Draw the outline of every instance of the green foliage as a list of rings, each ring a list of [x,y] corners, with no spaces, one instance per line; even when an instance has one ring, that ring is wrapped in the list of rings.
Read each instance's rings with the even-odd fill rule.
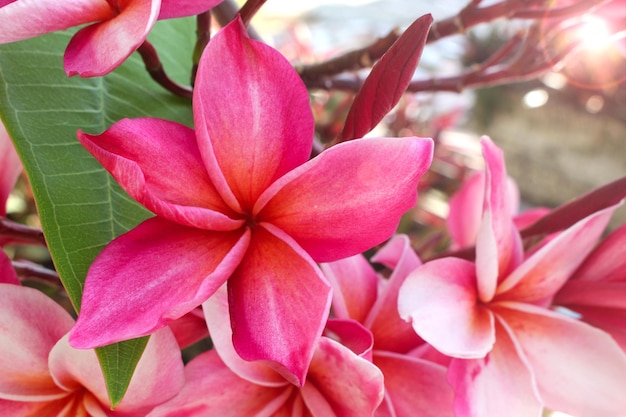
[[[133,54],[119,69],[104,77],[86,79],[66,77],[63,68],[63,52],[74,31],[69,31],[0,46],[0,115],[14,141],[32,186],[48,245],[57,270],[75,308],[79,309],[84,280],[91,262],[106,244],[151,215],[127,196],[104,169],[82,147],[76,138],[78,128],[93,134],[100,133],[116,121],[125,117],[157,117],[192,125],[191,100],[176,97],[159,86],[149,77],[138,54]],[[191,55],[195,41],[193,19],[178,19],[159,22],[148,39],[156,46],[166,70],[173,78],[182,83],[188,82],[191,64]],[[113,406],[120,402],[148,339],[144,338],[97,349]]]

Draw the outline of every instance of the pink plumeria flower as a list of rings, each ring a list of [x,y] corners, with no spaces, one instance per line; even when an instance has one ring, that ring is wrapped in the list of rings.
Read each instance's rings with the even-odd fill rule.
[[[626,247],[626,223],[605,238],[577,270],[566,284],[557,293],[553,302],[554,306],[562,306],[580,316],[580,320],[584,321],[609,333],[618,343],[625,352],[626,350],[626,257],[623,252]]]
[[[21,162],[16,152],[10,137],[3,123],[0,120],[0,217],[6,216],[6,205],[8,197],[14,186],[22,170]]]
[[[75,322],[70,315],[51,299],[35,289],[1,282],[0,287],[0,365],[0,415],[16,417],[27,416],[48,416],[71,417],[80,416],[143,417],[157,405],[175,396],[184,385],[184,369],[178,345],[169,329],[164,329],[152,335],[134,374],[125,397],[113,412],[107,395],[105,384],[95,351],[74,349],[69,346],[67,334]]]
[[[4,283],[11,284],[20,285],[20,282],[10,259],[0,247],[0,283]]]
[[[380,371],[369,361],[362,357],[362,352],[354,352],[336,341],[324,336],[316,342],[313,356],[304,384],[300,387],[293,384],[272,368],[261,362],[244,361],[236,353],[232,344],[232,332],[229,324],[228,299],[226,289],[222,288],[203,305],[215,348],[193,359],[186,367],[187,383],[178,396],[154,410],[148,417],[173,417],[207,415],[225,417],[297,416],[308,417],[354,417],[371,416],[383,397],[383,377]],[[371,334],[368,343],[358,343],[362,351],[371,348]],[[350,329],[354,333],[358,333],[358,329]]]
[[[41,0],[0,0],[0,44],[18,41],[85,24],[89,24],[78,31],[71,39],[66,49],[64,59],[65,71],[70,76],[77,74],[84,77],[100,76],[109,73],[118,66],[144,42],[157,19],[173,18],[199,14],[218,4],[223,0]]]
[[[388,279],[381,277],[361,254],[320,265],[333,287],[333,310],[336,318],[357,320],[373,333],[373,363],[383,372],[385,379],[385,398],[375,413],[375,417],[412,417],[417,415],[425,417],[436,417],[453,416],[453,392],[446,380],[446,367],[432,361],[419,357],[414,352],[423,355],[427,347],[421,338],[416,335],[410,324],[400,318],[397,309],[398,290],[408,275],[422,263],[410,246],[409,238],[403,234],[393,238],[372,257],[372,261],[382,263],[394,270]]]
[[[458,191],[449,200],[449,211],[446,221],[452,242],[452,249],[472,247],[476,244],[476,240],[482,217],[486,175],[485,171],[479,171],[468,177]],[[527,210],[520,214],[520,195],[518,186],[511,177],[507,177],[506,184],[507,189],[506,196],[510,213],[514,214],[513,220],[518,230],[533,223],[548,213],[549,209],[540,207]]]
[[[554,296],[593,248],[616,206],[601,210],[581,220],[549,241],[525,259],[519,235],[513,223],[506,194],[506,175],[502,153],[488,138],[483,138],[482,144],[487,166],[483,216],[477,239],[475,263],[456,258],[442,258],[424,264],[411,273],[400,289],[398,303],[401,316],[411,321],[414,329],[424,339],[444,354],[454,357],[449,365],[448,379],[455,389],[455,411],[458,417],[493,417],[505,415],[513,417],[540,417],[543,406],[577,416],[618,416],[626,410],[626,397],[622,394],[626,382],[626,355],[609,335],[584,323],[545,308]]]
[[[196,131],[175,123],[157,119],[122,120],[97,137],[78,132],[79,141],[97,158],[131,196],[157,215],[111,242],[95,260],[86,279],[81,312],[70,339],[73,346],[86,349],[148,334],[201,305],[228,279],[234,343],[237,352],[246,360],[273,360],[302,384],[317,341],[324,327],[330,304],[330,286],[315,262],[334,260],[358,253],[384,241],[395,231],[402,214],[415,204],[417,182],[432,161],[432,140],[412,137],[360,139],[337,145],[309,161],[315,129],[306,88],[293,68],[277,51],[262,43],[250,39],[239,18],[221,30],[208,45],[200,61],[193,102]]]

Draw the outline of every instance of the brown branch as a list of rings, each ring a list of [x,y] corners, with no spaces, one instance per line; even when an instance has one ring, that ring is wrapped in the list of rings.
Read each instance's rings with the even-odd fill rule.
[[[211,20],[211,16],[210,12],[200,13],[196,18],[197,26],[196,32],[197,38],[192,57],[193,63],[191,74],[191,86],[195,85],[195,80],[200,59],[206,46],[210,40]]]
[[[5,218],[0,217],[0,241],[4,244],[12,243],[13,244],[27,244],[46,245],[45,237],[41,229],[32,227],[17,223]]]
[[[239,6],[232,0],[224,0],[212,9],[213,15],[222,27],[232,21],[237,15],[239,11]],[[262,41],[262,39],[258,32],[251,26],[253,25],[248,25],[247,29],[249,36],[253,39]]]
[[[500,18],[539,19],[563,19],[590,11],[611,0],[583,0],[571,5],[555,8],[546,7],[546,0],[529,0],[524,2],[508,1],[502,1],[486,7],[478,7],[483,0],[471,0],[459,13],[454,16],[433,23],[426,43],[431,43],[448,36],[466,33],[468,29],[482,23],[486,23]],[[331,89],[338,85],[340,89],[355,90],[349,86],[355,84],[341,80],[325,80],[324,78],[345,72],[369,67],[384,54],[399,35],[396,30],[382,39],[388,41],[382,43],[380,39],[367,46],[320,63],[296,67],[306,84],[318,88]]]
[[[258,11],[267,0],[247,0],[245,4],[242,7],[239,12],[243,23],[247,26],[252,18]]]
[[[580,46],[575,41],[560,47],[558,52],[552,51],[554,45],[560,44],[559,39],[565,32],[560,28],[556,28],[545,34],[539,21],[529,29],[524,40],[519,32],[511,40],[484,62],[471,68],[456,76],[420,80],[411,82],[407,90],[409,92],[441,91],[460,92],[469,87],[483,87],[523,81],[535,78],[562,65]],[[363,81],[357,76],[346,77],[340,76],[321,80],[316,80],[307,84],[309,88],[331,89],[355,92],[359,90]],[[573,25],[566,30],[574,30],[577,25]]]
[[[296,70],[305,82],[309,79],[314,79],[347,71],[357,70],[363,68],[371,67],[375,61],[379,59],[391,46],[398,38],[400,34],[397,30],[393,30],[383,38],[379,38],[372,44],[366,47],[352,51],[319,64],[295,66]]]
[[[59,275],[54,271],[37,264],[27,261],[12,261],[12,264],[18,275],[24,279],[34,279],[58,286],[60,283]]]
[[[153,79],[167,90],[177,95],[188,98],[192,98],[192,90],[190,87],[182,86],[170,79],[165,72],[156,50],[149,41],[145,41],[137,50],[142,58],[148,72]]]

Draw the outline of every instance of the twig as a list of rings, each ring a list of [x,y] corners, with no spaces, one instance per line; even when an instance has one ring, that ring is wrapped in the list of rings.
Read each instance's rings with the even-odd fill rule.
[[[59,285],[60,281],[59,275],[54,271],[37,264],[27,261],[12,261],[12,264],[18,275],[26,279],[36,279],[57,286]]]
[[[262,5],[267,1],[265,0],[247,0],[240,10],[239,13],[241,17],[243,23],[247,26],[252,18],[258,11]]]
[[[10,243],[46,245],[45,237],[41,229],[36,228],[17,223],[5,218],[0,218],[0,240],[5,244]]]
[[[482,23],[490,22],[499,18],[540,19],[563,19],[590,11],[611,0],[583,0],[571,5],[555,8],[546,7],[546,0],[530,0],[522,2],[505,0],[486,7],[479,7],[483,0],[472,0],[456,15],[433,23],[426,43],[431,43],[448,36],[466,33],[468,29]],[[384,38],[392,41],[388,43],[381,43],[380,39],[367,46],[320,63],[297,67],[298,71],[307,85],[311,87],[330,89],[337,87],[346,90],[355,91],[353,87],[347,87],[355,83],[337,79],[325,80],[324,78],[350,71],[369,67],[385,53],[399,34],[393,31]],[[371,59],[362,59],[371,51],[377,52],[368,56]]]
[[[385,53],[398,38],[400,34],[397,30],[393,30],[384,37],[377,40],[372,44],[366,47],[356,50],[347,53],[319,64],[295,66],[296,70],[305,82],[310,79],[312,80],[326,76],[348,71],[369,67]]]
[[[194,86],[199,62],[203,52],[210,39],[211,21],[211,15],[209,11],[198,15],[196,19],[197,23],[197,31],[196,29],[197,39],[196,44],[194,48],[192,60],[193,60],[193,65],[191,73],[191,85]]]
[[[148,72],[153,79],[167,90],[177,95],[188,98],[192,98],[192,89],[189,87],[179,85],[168,77],[164,70],[155,48],[147,41],[145,41],[137,50],[142,58]]]
[[[239,6],[232,0],[224,0],[212,9],[213,15],[221,26],[224,26],[234,19],[237,15],[239,11]],[[258,33],[252,26],[253,25],[248,25],[247,29],[249,36],[253,39],[262,41],[261,37]]]

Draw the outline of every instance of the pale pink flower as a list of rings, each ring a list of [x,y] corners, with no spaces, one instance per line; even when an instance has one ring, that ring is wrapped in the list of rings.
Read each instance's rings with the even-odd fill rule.
[[[447,226],[453,243],[452,248],[467,248],[475,245],[482,216],[485,186],[485,171],[479,171],[468,177],[457,192],[450,198],[448,215],[446,219]],[[506,184],[507,189],[506,196],[510,211],[514,216],[513,220],[517,228],[520,229],[531,224],[548,213],[549,209],[540,207],[531,209],[520,213],[520,196],[519,189],[516,183],[511,177],[507,177]]]
[[[596,249],[586,258],[584,263],[576,271],[570,279],[557,293],[553,302],[555,306],[565,307],[578,315],[580,319],[609,333],[626,352],[626,257],[624,253],[626,246],[626,223],[614,231],[600,243]]]
[[[19,279],[9,257],[8,257],[0,247],[0,283],[16,284],[20,285]]]
[[[42,416],[74,417],[78,416],[143,417],[155,406],[175,396],[184,385],[184,369],[178,346],[171,332],[167,328],[157,332],[150,338],[143,356],[139,362],[125,397],[112,412],[102,373],[94,350],[75,350],[69,346],[67,334],[74,322],[70,315],[51,299],[37,290],[17,285],[2,283],[0,287],[0,351],[0,415],[13,417]]]
[[[371,346],[371,336],[361,326],[347,330],[359,346],[355,352],[324,335],[316,341],[314,352],[304,383],[301,387],[293,384],[262,361],[244,361],[236,353],[232,344],[232,334],[228,321],[228,302],[226,289],[222,288],[203,305],[216,350],[204,353],[193,359],[186,367],[187,383],[178,396],[154,410],[148,417],[218,416],[223,417],[270,417],[356,417],[371,416],[383,397],[383,377],[380,371],[369,361],[361,357]]]
[[[626,384],[626,355],[608,334],[582,322],[546,309],[555,294],[592,250],[616,206],[593,213],[559,234],[525,258],[506,195],[506,173],[501,152],[489,139],[483,138],[482,144],[487,166],[483,215],[477,238],[475,263],[456,258],[437,259],[418,267],[406,280],[400,290],[398,301],[401,316],[410,320],[417,334],[443,353],[455,358],[449,364],[448,379],[455,389],[455,411],[458,417],[540,416],[543,407],[578,416],[594,417],[624,415],[626,404],[623,388]]]
[[[68,75],[79,75],[85,77],[105,75],[117,67],[143,43],[157,19],[171,18],[194,15],[209,10],[223,0],[35,0],[0,0],[0,44],[18,41],[85,24],[89,24],[78,31],[71,39],[65,52],[64,60],[65,70]]]
[[[307,90],[293,68],[277,51],[262,43],[249,39],[239,18],[214,36],[201,58],[193,98],[195,129],[159,119],[122,120],[97,137],[79,132],[79,141],[95,156],[131,196],[157,215],[111,242],[97,258],[87,274],[79,318],[69,340],[77,348],[91,348],[151,333],[206,301],[227,280],[235,350],[246,360],[271,360],[302,384],[317,341],[324,327],[330,304],[330,286],[315,262],[329,261],[356,254],[384,241],[394,233],[402,214],[415,204],[417,182],[432,161],[432,140],[412,137],[359,139],[336,145],[309,161],[315,131]]]
[[[393,270],[389,278],[384,278],[376,273],[368,261],[361,254],[320,265],[333,287],[333,309],[335,317],[346,320],[351,319],[361,323],[372,332],[373,340],[372,361],[383,372],[385,379],[385,398],[375,413],[376,417],[392,416],[397,417],[429,416],[436,417],[453,416],[453,390],[446,380],[446,367],[423,357],[432,355],[424,341],[416,335],[410,324],[400,318],[397,309],[398,290],[410,272],[416,269],[421,264],[406,235],[398,235],[393,238],[372,257],[372,261],[381,263]]]

